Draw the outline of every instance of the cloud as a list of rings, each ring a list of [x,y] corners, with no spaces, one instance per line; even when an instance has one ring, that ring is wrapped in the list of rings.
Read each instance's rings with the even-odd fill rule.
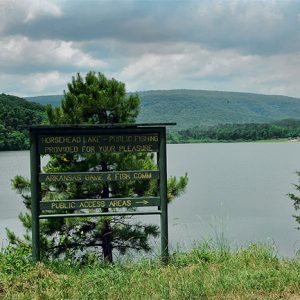
[[[55,71],[51,71],[53,72],[29,73],[25,76],[21,74],[0,74],[0,78],[1,84],[0,89],[2,93],[11,94],[19,96],[32,96],[41,95],[58,94],[62,94],[67,84],[71,79],[72,74],[63,73]]]
[[[219,1],[199,2],[196,8],[193,3],[188,7],[190,14],[183,32],[188,32],[193,36],[192,40],[200,42],[208,47],[215,49],[234,48],[249,54],[269,54],[292,51],[299,49],[300,43],[298,32],[299,32],[299,24],[296,23],[295,17],[300,10],[300,3],[292,8],[288,5],[288,1],[284,4],[278,1]]]
[[[22,87],[24,87],[32,85],[35,89],[28,89],[26,90],[30,93],[34,92],[37,93],[42,93],[46,90],[51,91],[51,90],[55,90],[60,87],[61,87],[62,83],[62,82],[66,82],[66,76],[65,76],[60,73],[56,71],[52,71],[54,72],[40,73],[30,74],[29,76],[25,77],[22,78],[20,84],[21,82]]]
[[[300,53],[296,54],[275,54],[267,57],[256,55],[247,55],[232,49],[228,50],[211,50],[200,45],[188,44],[177,45],[177,53],[168,54],[168,51],[162,54],[156,53],[147,54],[137,57],[118,74],[120,79],[126,82],[129,90],[162,89],[182,88],[222,90],[231,91],[239,91],[300,96],[300,88],[297,78],[300,78]]]
[[[23,0],[0,0],[0,78],[0,91],[29,95],[37,93],[61,93],[66,84],[76,72],[85,73],[90,70],[101,71],[107,76],[122,80],[130,91],[138,90],[184,88],[230,90],[269,93],[278,93],[300,97],[300,90],[298,83],[300,64],[299,60],[300,46],[300,2],[291,0],[262,0],[258,1],[234,0],[181,0],[173,1],[165,0],[147,1],[127,0],[103,1],[87,0]]]
[[[46,0],[32,1],[34,0],[28,1],[28,0],[24,3],[28,2],[26,13],[27,13],[26,17],[24,21],[26,23],[31,21],[35,19],[41,18],[45,16],[61,17],[62,16],[62,12],[59,6],[54,3],[50,1]]]
[[[78,49],[75,47],[73,42],[69,41],[70,42],[55,40],[47,40],[33,41],[23,36],[10,36],[0,40],[0,63],[2,72],[16,72],[20,73],[33,72],[37,72],[53,70],[62,71],[81,69],[82,70],[88,70],[92,68],[103,68],[106,64],[102,60],[94,58]]]
[[[126,42],[142,43],[149,42],[187,42],[199,43],[214,49],[235,48],[247,53],[255,54],[289,52],[299,48],[300,44],[298,15],[300,11],[300,2],[290,1],[273,1],[267,0],[255,1],[127,1],[61,1],[59,6],[53,4],[52,10],[42,10],[40,5],[33,5],[26,18],[27,22],[16,22],[7,28],[7,33],[25,35],[33,39],[57,39],[79,41],[99,40],[108,38]],[[41,16],[45,11],[49,12],[48,17],[30,17],[35,15]],[[50,2],[45,1],[50,8]]]
[[[52,1],[46,0],[24,0],[20,1],[16,0],[0,0],[0,14],[1,18],[0,33],[10,29],[9,28],[19,23],[19,26],[25,26],[32,22],[36,21],[40,21],[46,17],[54,18],[61,17],[63,14],[59,6]]]

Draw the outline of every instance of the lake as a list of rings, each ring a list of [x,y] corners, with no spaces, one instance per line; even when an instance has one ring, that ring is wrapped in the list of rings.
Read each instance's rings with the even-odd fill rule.
[[[285,143],[260,143],[194,144],[168,145],[168,175],[180,176],[187,172],[189,177],[189,183],[185,194],[169,205],[169,233],[171,248],[186,250],[191,248],[200,241],[211,239],[223,243],[224,239],[233,247],[239,247],[254,242],[263,242],[276,247],[279,256],[292,257],[300,247],[300,231],[294,229],[297,225],[292,215],[296,213],[289,198],[285,194],[294,191],[292,184],[299,182],[295,172],[300,169],[300,143]],[[12,229],[18,233],[22,233],[22,227],[17,217],[24,207],[20,196],[10,189],[10,179],[16,175],[24,175],[29,177],[29,151],[12,151],[10,152],[0,152],[0,245],[6,245],[5,227]],[[141,221],[158,223],[158,216],[142,216]]]

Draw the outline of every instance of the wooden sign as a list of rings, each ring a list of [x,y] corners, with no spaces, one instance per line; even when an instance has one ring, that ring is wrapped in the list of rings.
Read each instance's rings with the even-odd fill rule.
[[[54,135],[48,136],[44,135],[40,137],[39,144],[39,150],[41,154],[77,154],[85,153],[89,154],[96,153],[132,152],[154,152],[158,151],[159,141],[159,137],[157,133],[149,134],[142,134],[96,135]]]
[[[145,170],[140,171],[125,171],[103,172],[76,172],[54,173],[39,173],[39,181],[42,182],[49,183],[72,182],[89,182],[93,183],[98,182],[119,181],[142,180],[159,179],[159,171]]]
[[[32,206],[32,252],[33,262],[40,261],[40,219],[51,218],[83,217],[139,215],[153,215],[159,214],[161,219],[161,255],[165,261],[168,256],[168,229],[167,196],[166,141],[166,125],[176,125],[173,123],[168,124],[135,124],[83,125],[37,126],[30,127],[31,192]],[[147,153],[152,152],[156,153],[157,170],[110,170],[106,172],[79,172],[41,173],[41,155],[75,155],[80,159],[86,155],[120,153],[138,153],[140,152]],[[56,185],[61,183],[68,184],[73,183],[100,184],[105,181],[107,185],[111,182],[141,181],[156,180],[157,192],[152,197],[147,197],[84,199],[68,199],[64,200],[56,199],[49,201],[42,198],[42,184]]]
[[[97,199],[81,199],[67,200],[45,201],[40,201],[40,210],[64,210],[87,209],[110,208],[126,208],[139,207],[156,206],[160,205],[159,197],[134,197],[130,198],[119,198]]]

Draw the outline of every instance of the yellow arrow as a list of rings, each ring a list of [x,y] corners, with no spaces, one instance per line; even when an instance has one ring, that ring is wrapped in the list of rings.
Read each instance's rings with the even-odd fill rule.
[[[140,202],[135,202],[138,204],[144,204],[145,205],[149,203],[149,201],[145,200],[144,200]]]

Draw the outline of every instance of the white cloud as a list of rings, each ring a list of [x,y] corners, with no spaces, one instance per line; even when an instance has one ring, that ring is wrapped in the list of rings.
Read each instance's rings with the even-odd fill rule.
[[[37,73],[30,73],[23,75],[1,74],[0,77],[1,86],[0,87],[1,92],[14,95],[21,96],[32,96],[41,95],[58,94],[62,94],[64,89],[66,89],[67,82],[70,81],[73,74],[64,73],[60,73],[56,71],[51,72]]]
[[[25,76],[20,79],[21,86],[25,87],[25,90],[30,94],[41,94],[45,93],[46,90],[47,92],[48,93],[59,88],[61,90],[61,94],[63,90],[62,85],[64,84],[66,85],[67,80],[70,80],[70,77],[65,74],[62,74],[56,71],[52,72],[28,74],[30,75],[25,77]],[[31,88],[30,89],[26,88],[26,87],[30,86]]]
[[[97,44],[95,48],[103,50],[107,57],[104,61],[94,57],[81,49],[85,44],[60,41],[31,41],[23,37],[9,39],[1,43],[0,62],[2,70],[6,68],[10,75],[2,78],[0,82],[0,91],[24,95],[34,95],[54,93],[62,93],[72,76],[77,72],[84,74],[89,70],[101,71],[108,77],[113,77],[124,82],[128,91],[183,88],[254,92],[270,94],[280,94],[300,97],[300,87],[298,83],[300,76],[300,53],[279,54],[270,56],[246,55],[234,49],[218,50],[213,50],[194,43],[169,43],[159,44],[155,43],[141,44],[134,44],[117,42]],[[15,68],[16,75],[12,75]],[[16,71],[20,67],[20,73]],[[27,69],[26,73],[21,71]]]
[[[298,78],[300,78],[300,54],[283,54],[266,57],[255,55],[245,55],[233,49],[225,50],[211,50],[195,44],[182,44],[177,46],[177,53],[150,53],[138,56],[133,60],[119,74],[119,78],[126,82],[129,90],[162,89],[183,88],[254,92],[270,94],[280,94],[294,96],[300,96],[300,87],[298,83]]]
[[[300,4],[294,1],[260,0],[262,1],[228,0],[178,1],[172,2],[172,10],[168,1],[93,1],[93,5],[85,5],[86,1],[36,0],[0,0],[0,77],[0,92],[5,91],[26,95],[38,93],[61,93],[66,84],[77,71],[83,74],[90,70],[100,71],[109,77],[113,77],[126,83],[128,90],[166,89],[179,88],[230,90],[269,93],[277,93],[300,97],[300,88],[297,81],[300,76],[300,66],[299,57],[300,49],[299,22]]]
[[[36,19],[45,17],[49,16],[57,18],[63,16],[63,13],[59,5],[54,3],[54,1],[44,0],[0,0],[0,15],[1,19],[0,26],[0,33],[5,31],[4,30],[8,27],[15,24],[21,23],[25,24]]]
[[[32,73],[35,70],[45,69],[52,70],[50,69],[64,70],[65,68],[74,69],[81,68],[85,69],[94,68],[104,68],[106,64],[103,60],[96,59],[76,48],[73,42],[60,41],[56,40],[46,40],[34,41],[30,40],[26,37],[20,36],[13,36],[0,40],[0,64],[3,72],[5,70],[7,71],[14,70],[22,72],[22,68],[26,70],[30,67]]]
[[[20,14],[20,10],[19,7],[16,7],[17,3],[17,1],[12,1],[0,0],[0,33],[4,31],[9,23],[13,22],[13,16],[18,18]]]
[[[24,20],[25,23],[40,17],[47,16],[57,17],[61,17],[63,14],[59,6],[52,1],[44,0],[27,0],[23,2],[25,3],[23,4],[27,4],[26,7],[27,9],[25,10],[26,14],[26,16]]]

